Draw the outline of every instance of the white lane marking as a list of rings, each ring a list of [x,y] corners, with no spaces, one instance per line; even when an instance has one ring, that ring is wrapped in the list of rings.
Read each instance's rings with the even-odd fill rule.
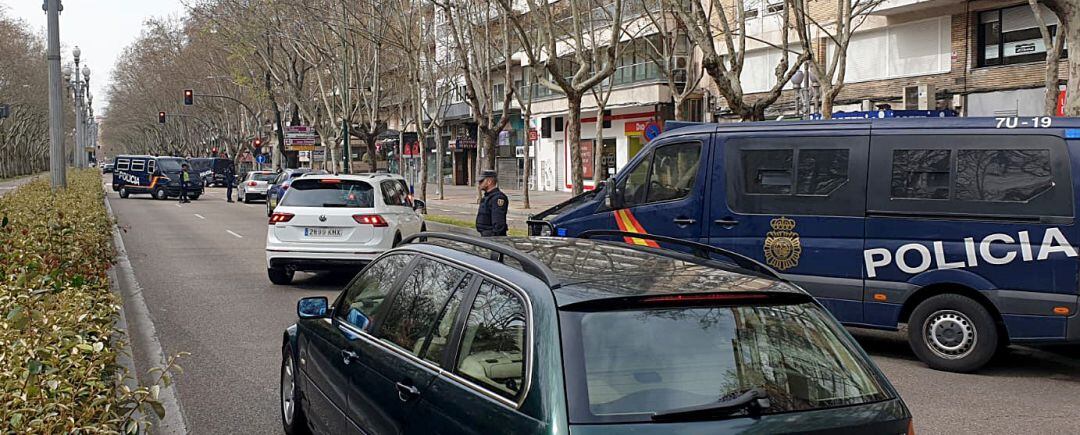
[[[226,232],[236,237],[237,238],[242,238],[244,237],[230,230],[226,230]]]
[[[253,208],[255,207],[259,207],[253,204],[243,204],[247,207],[251,207]]]
[[[197,218],[204,219],[205,221],[205,217],[199,214],[194,214],[194,216],[199,217]]]
[[[179,204],[175,204],[178,208],[182,208],[183,207]]]

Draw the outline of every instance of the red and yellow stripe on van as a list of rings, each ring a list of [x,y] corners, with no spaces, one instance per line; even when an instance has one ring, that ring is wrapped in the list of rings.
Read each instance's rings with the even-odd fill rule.
[[[642,226],[633,215],[630,211],[626,209],[614,211],[614,216],[617,224],[620,231],[642,234],[648,234]],[[629,237],[623,237],[626,243],[657,248],[659,248],[659,244],[652,240]]]

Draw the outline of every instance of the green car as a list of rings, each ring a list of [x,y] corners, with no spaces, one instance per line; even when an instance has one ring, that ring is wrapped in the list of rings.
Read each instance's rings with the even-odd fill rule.
[[[357,275],[331,305],[325,296],[299,300],[299,319],[283,336],[280,400],[285,433],[444,434],[688,434],[812,432],[831,433],[904,434],[911,430],[911,413],[892,386],[838,322],[806,292],[782,280],[769,267],[721,249],[652,235],[632,235],[679,249],[670,250],[599,239],[631,234],[600,230],[589,239],[533,238],[480,239],[450,234],[420,233],[378,258]]]

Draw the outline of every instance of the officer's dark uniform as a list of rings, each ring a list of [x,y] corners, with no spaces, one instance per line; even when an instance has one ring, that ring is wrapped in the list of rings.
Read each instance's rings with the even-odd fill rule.
[[[233,168],[233,164],[230,162],[225,168],[223,174],[226,181],[227,191],[226,197],[228,202],[234,202],[232,198],[233,188],[233,183],[235,180],[235,173]]]
[[[507,224],[508,197],[496,187],[485,193],[480,203],[476,220],[476,229],[483,237],[502,236],[506,236],[508,227]],[[483,171],[482,178],[495,177],[495,171]]]

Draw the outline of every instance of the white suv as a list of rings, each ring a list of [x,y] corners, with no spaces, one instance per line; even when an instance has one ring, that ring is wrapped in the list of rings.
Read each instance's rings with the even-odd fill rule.
[[[359,268],[383,252],[397,245],[403,238],[425,230],[425,224],[418,211],[424,207],[423,201],[412,199],[404,178],[395,174],[378,173],[353,175],[311,175],[295,179],[269,219],[266,247],[268,275],[272,283],[281,285],[291,283],[295,270],[327,270],[343,268]]]

